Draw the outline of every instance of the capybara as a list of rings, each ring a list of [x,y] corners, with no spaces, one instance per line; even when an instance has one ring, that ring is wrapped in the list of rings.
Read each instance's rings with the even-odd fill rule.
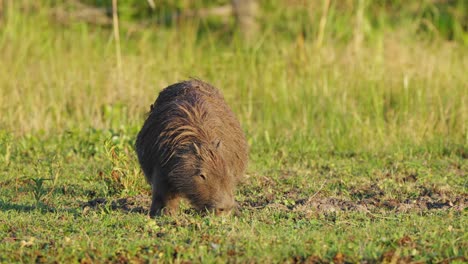
[[[136,144],[136,150],[141,167],[147,180],[152,185],[152,202],[149,215],[153,217],[164,212],[170,214],[177,210],[179,198],[187,198],[194,207],[201,211],[213,211],[217,214],[228,212],[237,206],[234,197],[235,187],[244,174],[248,159],[248,148],[244,134],[237,119],[218,90],[209,84],[199,80],[193,79],[171,85],[161,91],[137,137]]]

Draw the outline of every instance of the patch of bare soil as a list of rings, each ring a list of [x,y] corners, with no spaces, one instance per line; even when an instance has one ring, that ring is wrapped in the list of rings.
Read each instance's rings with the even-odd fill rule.
[[[418,212],[432,210],[446,210],[451,209],[457,211],[463,211],[467,206],[468,200],[468,196],[456,196],[449,200],[441,200],[432,198],[428,196],[422,196],[415,199],[408,199],[401,201],[394,199],[387,199],[371,198],[355,201],[347,200],[340,198],[317,198],[309,200],[305,200],[297,201],[293,209],[294,210],[301,210],[313,208],[318,212],[323,212],[348,211],[367,212],[394,211],[399,213]]]
[[[456,194],[432,187],[419,186],[418,196],[398,199],[388,197],[377,185],[373,184],[374,185],[364,186],[358,189],[350,190],[350,197],[324,197],[318,194],[310,197],[304,197],[298,192],[291,191],[287,193],[277,193],[270,198],[269,195],[260,195],[257,200],[255,197],[250,197],[241,203],[242,207],[251,209],[272,208],[283,210],[289,210],[301,212],[330,213],[344,211],[350,211],[376,213],[386,211],[391,211],[399,213],[420,212],[431,210],[447,210],[462,211],[467,208],[468,200],[468,194]],[[286,198],[284,204],[278,196]]]

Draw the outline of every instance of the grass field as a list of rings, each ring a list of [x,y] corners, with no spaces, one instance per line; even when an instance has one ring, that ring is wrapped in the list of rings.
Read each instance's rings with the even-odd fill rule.
[[[420,21],[410,16],[403,17],[398,24],[391,23],[392,17],[382,14],[377,26],[372,26],[370,5],[344,12],[334,5],[325,17],[291,1],[262,1],[263,14],[260,34],[249,44],[232,35],[232,21],[192,20],[171,26],[161,25],[135,30],[123,19],[120,39],[122,67],[118,67],[112,28],[94,26],[79,22],[59,24],[50,15],[51,6],[29,6],[27,1],[9,1],[0,22],[0,263],[60,262],[103,263],[193,262],[214,263],[234,262],[339,263],[398,263],[421,262],[464,263],[468,261],[467,205],[468,201],[468,92],[468,45],[463,39],[448,40],[434,33],[426,34],[419,29]],[[133,145],[150,105],[164,86],[191,77],[201,78],[220,88],[242,124],[250,144],[250,160],[246,178],[235,196],[241,207],[239,215],[230,217],[202,216],[183,204],[179,215],[154,219],[148,217],[150,190],[138,165]],[[321,34],[318,26],[321,17],[328,21]],[[324,35],[322,42],[315,41],[318,34]],[[352,24],[364,20],[362,28]]]

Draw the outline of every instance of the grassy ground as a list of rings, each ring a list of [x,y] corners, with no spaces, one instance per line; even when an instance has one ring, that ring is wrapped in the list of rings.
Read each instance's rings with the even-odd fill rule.
[[[10,9],[0,23],[0,220],[0,262],[149,262],[156,260],[179,262],[359,262],[466,262],[468,257],[467,212],[467,84],[468,52],[466,44],[418,35],[411,21],[400,27],[363,28],[362,33],[347,29],[345,19],[331,11],[322,44],[296,29],[298,22],[307,23],[299,8],[294,6],[271,13],[271,23],[263,25],[260,36],[250,45],[230,36],[230,23],[214,29],[204,21],[181,23],[177,28],[161,26],[150,30],[122,31],[122,68],[118,70],[111,30],[78,23],[61,25],[54,22],[46,8],[29,11],[19,5]],[[231,217],[200,216],[184,205],[179,216],[154,219],[147,218],[150,191],[138,166],[133,149],[135,136],[159,90],[170,84],[191,76],[199,77],[219,87],[238,116],[246,132],[251,147],[248,174],[235,197],[242,206],[239,216]]]

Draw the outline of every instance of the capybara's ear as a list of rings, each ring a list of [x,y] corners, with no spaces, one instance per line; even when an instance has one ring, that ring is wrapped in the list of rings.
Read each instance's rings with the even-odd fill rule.
[[[221,145],[221,140],[217,139],[213,142],[213,146],[214,145],[216,149],[219,149]]]

